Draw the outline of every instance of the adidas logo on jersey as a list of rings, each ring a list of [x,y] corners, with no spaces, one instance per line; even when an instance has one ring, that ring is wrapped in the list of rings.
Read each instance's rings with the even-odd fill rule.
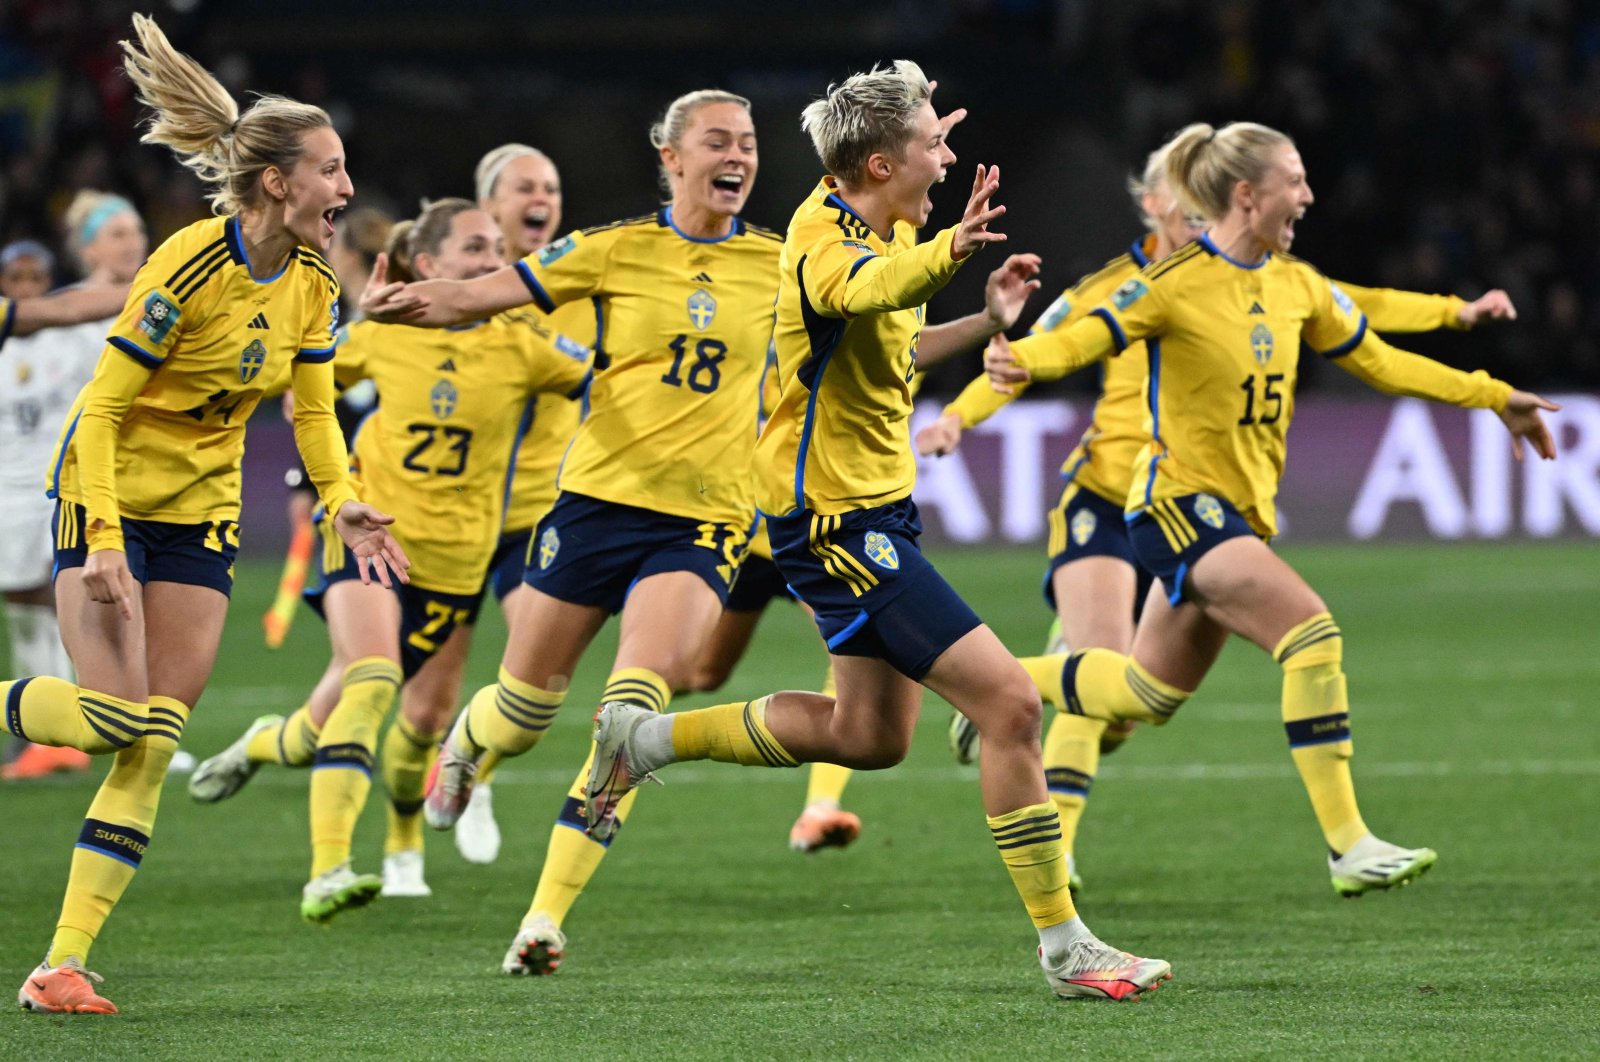
[[[247,327],[250,329],[269,329],[269,325],[263,313],[257,313],[251,320]]]
[[[458,371],[456,366],[454,365],[453,358],[448,358],[438,366],[436,371],[447,372],[453,372]]]
[[[1263,315],[1265,312],[1259,301],[1253,301],[1248,313],[1252,315]]]
[[[698,283],[712,283],[712,278],[707,274],[702,272],[691,278],[692,281]]]

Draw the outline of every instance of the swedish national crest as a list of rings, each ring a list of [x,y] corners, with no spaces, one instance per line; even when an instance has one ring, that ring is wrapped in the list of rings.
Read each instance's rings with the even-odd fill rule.
[[[1196,516],[1204,523],[1214,529],[1221,529],[1225,521],[1225,516],[1221,503],[1213,496],[1207,493],[1200,493],[1195,496],[1193,506]]]
[[[239,363],[239,375],[242,383],[249,383],[259,374],[265,363],[267,355],[266,348],[260,340],[256,339],[251,341],[241,353]]]
[[[430,403],[435,416],[445,419],[451,416],[455,411],[459,398],[459,394],[454,384],[447,379],[441,379],[435,384],[430,393]]]
[[[546,529],[540,537],[539,542],[539,566],[541,570],[547,569],[555,560],[560,548],[560,536],[554,527]]]
[[[1097,527],[1097,518],[1093,512],[1086,509],[1080,509],[1073,517],[1070,524],[1071,535],[1074,542],[1081,547],[1085,545],[1094,534]]]
[[[899,560],[897,552],[889,537],[877,531],[869,531],[864,538],[864,551],[867,558],[880,567],[892,571],[899,569]]]
[[[702,288],[696,290],[688,299],[687,304],[689,319],[697,331],[705,331],[714,321],[717,309],[717,300],[708,292]]]

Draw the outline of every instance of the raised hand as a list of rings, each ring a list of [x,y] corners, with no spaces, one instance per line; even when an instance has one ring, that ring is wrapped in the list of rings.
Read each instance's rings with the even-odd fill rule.
[[[1028,382],[1031,378],[1030,372],[1017,361],[1003,332],[993,337],[984,353],[984,367],[990,379],[991,385],[996,392],[1009,395],[1014,393],[1013,385]]]
[[[405,282],[387,282],[387,255],[380,252],[376,257],[372,272],[358,302],[361,311],[366,318],[383,323],[408,323],[422,316],[429,304],[426,298],[416,295]]]
[[[1006,213],[1005,206],[988,207],[989,202],[999,187],[999,169],[978,164],[973,189],[961,221],[957,227],[951,246],[952,257],[960,261],[987,244],[1006,241],[1007,237],[1001,233],[989,232],[988,224]]]
[[[1041,258],[1034,254],[1010,255],[1003,264],[989,275],[985,289],[985,301],[986,311],[995,332],[1002,332],[1015,325],[1027,300],[1041,286],[1037,278],[1041,267]]]
[[[1513,454],[1519,462],[1523,457],[1522,442],[1526,439],[1540,458],[1548,460],[1556,457],[1556,446],[1553,438],[1539,411],[1558,411],[1560,406],[1532,393],[1514,390],[1508,399],[1505,408],[1498,414],[1513,438]]]
[[[386,528],[395,521],[393,517],[361,502],[349,501],[342,505],[335,517],[335,529],[355,556],[362,582],[370,584],[374,574],[383,586],[392,588],[391,574],[403,583],[410,581],[406,572],[410,563],[403,550]]]

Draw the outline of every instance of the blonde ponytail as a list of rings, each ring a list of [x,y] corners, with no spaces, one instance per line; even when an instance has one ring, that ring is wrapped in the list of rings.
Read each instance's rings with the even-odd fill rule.
[[[139,100],[154,111],[141,141],[169,147],[205,183],[215,189],[208,197],[217,215],[235,214],[258,197],[260,173],[272,166],[288,174],[300,156],[302,138],[307,131],[332,126],[328,115],[320,108],[277,96],[260,96],[243,115],[225,87],[194,59],[177,51],[152,19],[135,13],[132,21],[137,42],[121,41],[124,68],[135,85]]]
[[[1166,174],[1169,185],[1187,213],[1214,221],[1223,217],[1231,206],[1233,189],[1239,181],[1254,183],[1261,180],[1271,162],[1273,149],[1294,143],[1288,136],[1267,126],[1248,122],[1234,122],[1218,130],[1206,123],[1194,123],[1181,130],[1166,147]]]

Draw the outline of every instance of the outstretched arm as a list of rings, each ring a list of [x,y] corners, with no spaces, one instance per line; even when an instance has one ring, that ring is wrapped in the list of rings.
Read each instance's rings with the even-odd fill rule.
[[[425,327],[446,327],[483,319],[496,313],[532,302],[533,297],[514,264],[470,280],[431,279],[412,283],[386,282],[387,257],[380,253],[359,304],[367,318],[383,323],[402,323]]]
[[[46,328],[67,326],[114,317],[123,309],[130,289],[128,284],[106,286],[81,286],[50,295],[16,300],[10,303],[8,320],[0,322],[0,341],[7,335],[24,336]]]
[[[1488,408],[1496,411],[1512,435],[1515,456],[1522,458],[1522,440],[1527,439],[1541,458],[1552,459],[1556,453],[1554,441],[1539,411],[1555,411],[1560,407],[1534,394],[1522,392],[1480,370],[1467,373],[1392,346],[1368,331],[1354,349],[1333,359],[1336,364],[1369,385],[1385,393],[1425,398],[1465,408]]]
[[[1516,320],[1517,313],[1509,297],[1503,290],[1495,289],[1470,302],[1453,295],[1436,295],[1395,289],[1362,287],[1340,281],[1338,286],[1350,296],[1367,318],[1370,327],[1382,333],[1414,333],[1445,329],[1465,330],[1485,321]]]
[[[985,306],[984,311],[922,329],[916,359],[917,369],[923,370],[953,355],[977,346],[996,334],[1010,329],[1016,322],[1029,297],[1039,288],[1040,257],[1033,254],[1010,255],[989,277],[985,289]]]

